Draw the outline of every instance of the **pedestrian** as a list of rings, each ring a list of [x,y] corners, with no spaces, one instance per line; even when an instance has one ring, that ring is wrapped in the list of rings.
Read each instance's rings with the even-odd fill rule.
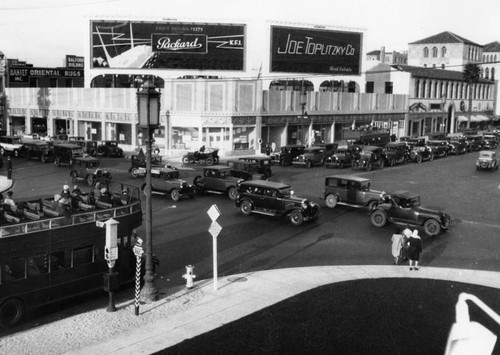
[[[392,236],[391,238],[392,246],[392,255],[394,259],[394,265],[398,265],[400,261],[400,258],[404,242],[404,238],[402,234],[400,232],[398,227],[395,232]]]
[[[409,236],[408,243],[408,254],[410,271],[414,269],[418,271],[419,270],[419,266],[418,265],[420,257],[420,253],[422,252],[422,245],[420,236],[418,234],[418,230],[415,229],[410,237]]]
[[[10,156],[8,156],[8,160],[7,169],[8,169],[7,176],[8,179],[12,179],[12,161]]]

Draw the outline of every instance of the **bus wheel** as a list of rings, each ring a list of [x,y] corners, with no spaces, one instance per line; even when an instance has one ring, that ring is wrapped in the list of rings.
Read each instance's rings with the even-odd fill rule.
[[[18,299],[9,299],[0,306],[0,326],[3,328],[10,328],[20,323],[23,319],[25,310],[24,305],[22,301]]]

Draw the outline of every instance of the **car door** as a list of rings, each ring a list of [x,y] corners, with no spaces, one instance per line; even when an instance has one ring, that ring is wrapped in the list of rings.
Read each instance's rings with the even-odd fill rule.
[[[410,203],[407,199],[400,198],[394,198],[395,203],[392,209],[392,214],[393,219],[398,220],[402,222],[416,224],[418,216],[415,212]]]
[[[168,191],[165,183],[165,173],[159,170],[155,169],[151,169],[151,178],[152,190],[155,191],[167,192]]]

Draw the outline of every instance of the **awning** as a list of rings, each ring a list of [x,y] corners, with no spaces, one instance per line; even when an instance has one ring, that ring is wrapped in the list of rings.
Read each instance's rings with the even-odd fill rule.
[[[466,122],[468,121],[468,117],[467,116],[463,116],[459,115],[458,118],[458,122]]]
[[[489,115],[479,115],[475,114],[477,115],[471,115],[471,122],[481,122],[488,121],[492,119]],[[468,120],[468,116],[464,116],[460,115],[458,117],[458,122],[467,122]]]

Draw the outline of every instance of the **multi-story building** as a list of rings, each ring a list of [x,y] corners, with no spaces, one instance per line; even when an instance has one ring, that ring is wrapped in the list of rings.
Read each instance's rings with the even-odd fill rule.
[[[408,64],[408,52],[406,51],[401,52],[393,51],[390,52],[386,51],[385,47],[381,47],[381,49],[372,51],[367,53],[366,58],[367,65],[372,66],[371,64],[376,65],[380,63],[385,64],[400,64],[404,65]]]

